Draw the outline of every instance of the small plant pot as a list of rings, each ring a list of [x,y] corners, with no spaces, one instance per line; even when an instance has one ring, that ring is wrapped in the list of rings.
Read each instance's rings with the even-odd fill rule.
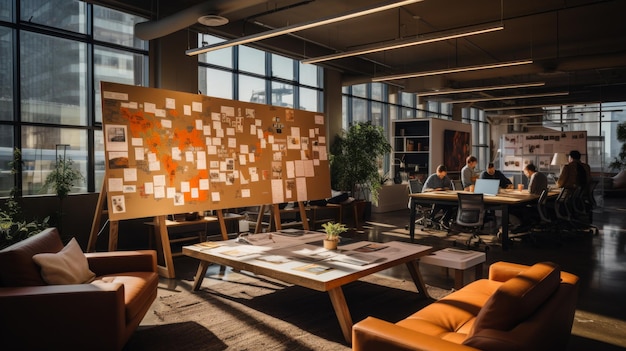
[[[330,250],[336,250],[338,245],[338,240],[332,240],[324,239],[323,241],[323,245],[325,249]]]

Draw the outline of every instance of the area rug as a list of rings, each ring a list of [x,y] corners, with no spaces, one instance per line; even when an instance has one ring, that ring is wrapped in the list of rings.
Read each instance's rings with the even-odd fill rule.
[[[319,292],[242,272],[234,272],[228,269],[225,275],[216,274],[205,278],[201,290],[196,292],[189,292],[192,282],[184,280],[173,290],[161,289],[151,315],[147,317],[126,346],[124,350],[265,350],[351,350],[344,339],[327,293]],[[368,316],[374,316],[392,322],[402,319],[433,301],[419,298],[412,281],[399,280],[381,275],[373,275],[345,286],[343,289],[354,323]],[[437,298],[447,295],[450,291],[434,287],[427,286],[430,297]]]

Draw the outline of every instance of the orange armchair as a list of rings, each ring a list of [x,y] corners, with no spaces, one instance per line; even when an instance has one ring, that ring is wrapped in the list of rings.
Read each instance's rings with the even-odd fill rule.
[[[66,349],[121,350],[141,321],[157,296],[158,275],[156,265],[156,253],[150,250],[91,253],[85,254],[90,269],[96,276],[94,283],[50,285],[42,278],[41,269],[33,260],[34,255],[44,253],[57,253],[65,248],[55,227],[49,229],[0,251],[0,326],[0,340],[7,345],[12,345],[18,349]]]

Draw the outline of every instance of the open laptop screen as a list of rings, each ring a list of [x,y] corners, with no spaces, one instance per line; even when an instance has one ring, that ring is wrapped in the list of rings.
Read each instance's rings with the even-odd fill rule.
[[[498,194],[500,181],[497,179],[477,179],[475,185],[474,193],[481,193],[487,195],[494,196]]]

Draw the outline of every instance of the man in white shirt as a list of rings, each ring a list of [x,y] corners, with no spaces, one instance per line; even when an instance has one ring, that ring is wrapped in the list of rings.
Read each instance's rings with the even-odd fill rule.
[[[478,162],[476,157],[471,155],[466,158],[466,164],[461,170],[461,179],[464,190],[469,190],[470,185],[473,185],[478,177],[475,171],[475,168]]]

